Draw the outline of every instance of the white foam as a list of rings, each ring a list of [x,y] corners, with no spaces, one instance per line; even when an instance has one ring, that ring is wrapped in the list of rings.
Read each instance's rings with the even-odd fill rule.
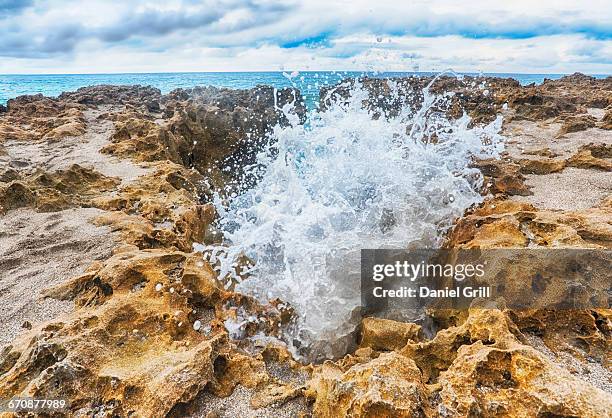
[[[209,257],[219,266],[219,276],[238,281],[237,290],[255,296],[264,303],[276,297],[292,305],[300,317],[284,338],[290,345],[307,347],[334,334],[347,334],[355,326],[349,319],[359,304],[360,248],[403,248],[415,241],[428,246],[437,246],[454,219],[472,205],[481,202],[482,176],[478,170],[470,167],[472,157],[497,157],[502,149],[501,118],[486,127],[469,127],[469,117],[451,120],[438,110],[449,97],[431,96],[425,89],[423,107],[416,111],[405,104],[397,117],[373,119],[372,114],[361,105],[369,94],[356,82],[346,103],[334,103],[324,112],[310,114],[306,125],[298,124],[297,117],[291,116],[291,127],[275,127],[268,148],[258,155],[257,162],[247,173],[259,179],[256,186],[225,203],[217,196],[216,203],[220,216],[219,226],[224,232],[228,244],[222,248],[214,247]],[[240,282],[235,266],[242,253],[255,262],[246,280]],[[292,110],[287,106],[282,110],[290,116]],[[395,84],[388,83],[394,95]]]

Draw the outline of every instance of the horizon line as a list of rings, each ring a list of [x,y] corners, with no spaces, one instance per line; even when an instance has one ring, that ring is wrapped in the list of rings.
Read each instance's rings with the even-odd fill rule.
[[[222,74],[271,73],[277,73],[281,74],[296,71],[300,73],[376,73],[383,74],[387,73],[410,74],[414,74],[418,75],[423,74],[442,74],[449,70],[439,71],[376,71],[372,70],[368,71],[364,70],[306,70],[302,71],[296,70],[268,70],[244,71],[157,71],[149,72],[145,71],[127,72],[114,72],[84,73],[72,72],[66,73],[0,73],[0,76],[65,76],[108,75],[169,74]],[[470,71],[453,71],[458,74],[464,74],[471,75],[475,74],[494,75],[556,75],[564,76],[579,73],[591,76],[612,76],[612,73],[602,73],[577,71],[571,72],[506,72]]]

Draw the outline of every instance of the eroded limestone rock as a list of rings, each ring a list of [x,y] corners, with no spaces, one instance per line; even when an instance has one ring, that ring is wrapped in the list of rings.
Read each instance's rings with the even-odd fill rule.
[[[212,192],[240,179],[239,170],[227,174],[223,169],[240,167],[249,161],[270,125],[289,123],[275,107],[274,89],[265,87],[244,91],[208,88],[178,90],[165,96],[153,88],[96,86],[61,95],[57,100],[31,95],[10,101],[7,111],[0,114],[0,155],[6,141],[46,143],[82,135],[86,127],[85,110],[104,105],[103,119],[114,123],[115,131],[102,152],[141,163],[147,172],[134,180],[117,179],[81,165],[57,171],[11,168],[0,171],[0,204],[5,212],[24,205],[51,211],[70,206],[92,206],[105,211],[95,221],[120,233],[121,241],[110,258],[94,262],[87,271],[47,291],[46,297],[74,301],[76,310],[45,323],[27,325],[22,335],[0,353],[0,397],[26,396],[68,398],[70,416],[184,416],[204,410],[222,416],[221,408],[202,408],[202,403],[228,396],[249,410],[274,415],[298,400],[301,413],[324,417],[371,416],[606,416],[612,405],[605,383],[594,382],[610,370],[612,317],[609,309],[512,311],[500,306],[474,307],[468,311],[437,310],[428,314],[436,326],[432,339],[424,338],[419,325],[372,318],[363,319],[357,349],[338,360],[305,366],[295,362],[284,347],[265,345],[289,326],[294,312],[279,299],[265,306],[220,285],[213,268],[191,249],[194,242],[219,242],[212,223],[217,215],[209,202]],[[566,156],[546,148],[525,152],[523,157],[473,162],[486,176],[484,192],[493,196],[458,220],[445,245],[460,248],[541,247],[612,248],[612,198],[585,209],[548,211],[521,199],[532,193],[526,183],[527,176],[546,176],[573,166],[583,170],[610,170],[610,144],[593,142]],[[444,77],[433,86],[438,92],[458,90],[447,113],[457,118],[465,109],[477,124],[491,122],[508,102],[510,119],[564,124],[566,130],[606,128],[609,114],[596,124],[584,112],[593,107],[602,109],[611,105],[612,82],[575,74],[537,86],[520,87],[514,80],[486,79],[486,86],[473,90]],[[397,103],[385,96],[385,83],[369,79],[366,87],[376,93],[376,107],[392,113]],[[276,105],[298,100],[297,117],[304,117],[300,98],[290,89],[280,91]],[[405,79],[406,88],[418,90],[431,80]],[[569,365],[560,360],[566,353],[578,362]],[[589,381],[583,369],[595,376]]]

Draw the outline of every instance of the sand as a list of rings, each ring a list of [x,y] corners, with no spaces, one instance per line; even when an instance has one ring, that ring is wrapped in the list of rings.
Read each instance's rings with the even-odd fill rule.
[[[535,122],[523,120],[515,120],[504,124],[503,133],[508,139],[506,143],[506,150],[511,157],[529,159],[538,159],[543,157],[529,154],[537,150],[548,149],[560,159],[569,158],[583,145],[591,143],[600,143],[612,145],[612,136],[609,131],[596,128],[566,134],[560,137],[557,136],[563,123],[549,122]],[[600,116],[600,109],[589,109],[589,113],[594,113]],[[508,114],[503,117],[509,118]]]
[[[66,170],[75,163],[87,168],[93,168],[104,175],[121,178],[123,186],[150,171],[127,160],[122,160],[98,151],[110,143],[110,139],[114,131],[114,125],[112,121],[97,118],[102,114],[113,109],[109,106],[101,106],[97,109],[89,109],[83,112],[87,128],[84,135],[77,137],[68,137],[61,140],[48,141],[44,140],[27,142],[11,140],[4,143],[4,148],[7,155],[0,159],[0,163],[5,162],[16,169],[26,172],[36,168],[51,172],[59,170]]]
[[[92,208],[79,208],[50,213],[37,213],[30,209],[13,210],[0,218],[0,324],[0,346],[9,343],[21,332],[26,329],[21,326],[27,321],[32,324],[53,319],[74,309],[72,302],[64,302],[51,299],[41,299],[41,292],[83,272],[93,261],[104,259],[110,256],[115,243],[109,228],[93,226],[89,221],[103,212]]]
[[[526,184],[534,195],[527,196],[510,196],[511,200],[530,203],[541,209],[560,210],[567,211],[585,209],[597,206],[612,193],[612,175],[604,171],[568,167],[559,172],[541,175],[533,174],[526,175]],[[503,133],[508,139],[506,143],[506,151],[512,158],[523,159],[540,159],[544,158],[533,153],[546,148],[556,155],[555,159],[565,159],[571,157],[581,146],[591,143],[600,143],[612,145],[612,136],[609,131],[594,128],[557,137],[561,124],[518,120],[504,125]],[[589,113],[599,118],[603,117],[604,112],[599,109],[588,109]]]
[[[231,395],[225,398],[221,398],[204,391],[197,395],[196,399],[191,402],[187,411],[178,411],[169,414],[169,418],[187,417],[194,418],[267,418],[271,417],[278,418],[292,418],[299,417],[301,413],[309,416],[310,408],[305,399],[301,397],[290,400],[280,405],[271,405],[267,407],[256,409],[250,408],[250,400],[255,392],[253,389],[249,389],[239,384],[234,390]]]
[[[589,358],[588,354],[584,352],[579,353],[580,349],[566,345],[563,347],[556,347],[556,354],[537,336],[525,333],[523,334],[531,346],[535,348],[547,358],[558,366],[569,371],[576,377],[608,393],[612,394],[612,371],[607,369],[596,361],[582,361],[571,353],[579,354],[583,358]]]
[[[33,210],[23,208],[0,216],[0,324],[0,347],[10,342],[21,332],[27,330],[23,326],[53,319],[74,309],[72,302],[63,302],[50,299],[41,299],[42,291],[82,273],[92,262],[110,257],[115,240],[109,228],[94,226],[90,220],[105,212],[91,208],[78,208],[48,213],[38,213]],[[77,138],[69,137],[52,141],[8,141],[4,143],[5,154],[0,161],[26,174],[40,168],[50,172],[66,169],[75,164],[93,168],[103,174],[120,178],[124,186],[149,170],[126,160],[121,160],[98,151],[109,143],[115,127],[111,121],[99,119],[100,115],[113,109],[108,105],[84,111],[87,128],[85,134]]]
[[[567,211],[585,209],[597,206],[612,193],[612,174],[608,172],[568,167],[560,172],[543,175],[526,175],[526,184],[534,194],[529,196],[512,196],[512,200],[530,203],[541,209],[562,210]]]

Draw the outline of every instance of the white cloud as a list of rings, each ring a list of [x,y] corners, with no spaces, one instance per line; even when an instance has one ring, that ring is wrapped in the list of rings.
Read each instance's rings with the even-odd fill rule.
[[[184,1],[111,1],[91,0],[86,2],[64,1],[37,1],[28,7],[17,8],[12,4],[10,19],[0,3],[0,73],[80,72],[277,70],[281,67],[296,69],[397,70],[412,70],[415,66],[424,71],[453,68],[459,71],[512,72],[569,72],[612,73],[612,11],[608,0],[569,1],[565,0],[515,0],[511,2],[436,0],[403,2],[379,0],[333,1],[329,0],[279,1],[262,0]]]

